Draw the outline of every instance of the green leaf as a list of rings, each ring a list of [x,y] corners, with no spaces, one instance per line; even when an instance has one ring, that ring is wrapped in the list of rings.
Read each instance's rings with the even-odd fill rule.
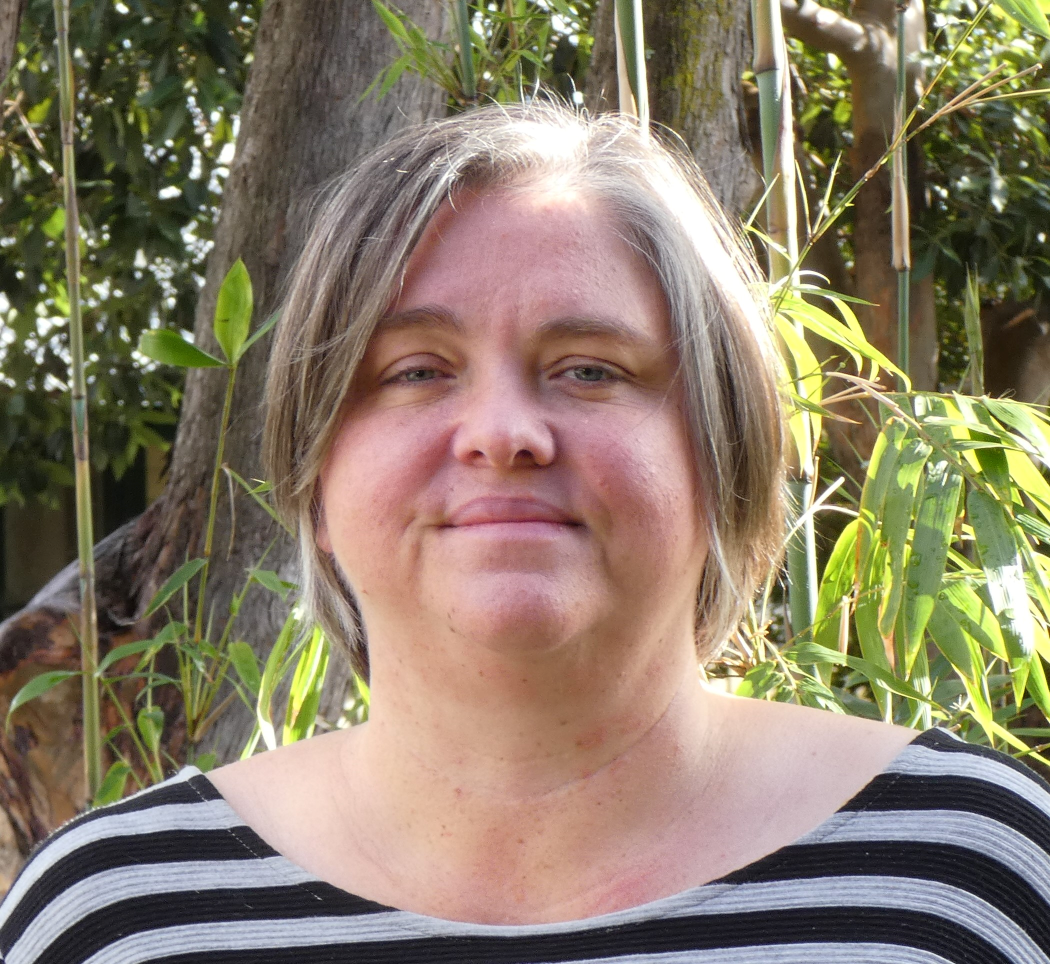
[[[217,762],[217,754],[213,752],[208,752],[197,757],[194,762],[197,767],[202,773],[206,773],[213,769]]]
[[[398,16],[391,10],[378,0],[372,0],[372,4],[380,18],[382,19],[392,37],[405,43],[408,43],[408,36],[404,26]]]
[[[962,579],[952,579],[945,582],[938,600],[938,607],[942,604],[951,610],[951,615],[959,624],[965,633],[971,637],[986,651],[1003,660],[1009,660],[1001,627],[995,615],[970,584]]]
[[[1045,38],[1050,38],[1050,24],[1036,0],[996,0],[996,6],[1009,16],[1016,20],[1027,29]]]
[[[178,591],[204,567],[206,560],[198,558],[186,562],[164,583],[154,596],[146,610],[143,614],[143,618],[150,616],[168,601],[172,595]]]
[[[149,638],[142,640],[138,640],[121,645],[109,651],[98,665],[98,673],[102,673],[115,663],[128,657],[151,650],[158,650],[163,647],[165,641],[158,642],[157,638]]]
[[[955,610],[942,600],[936,600],[927,621],[928,630],[935,644],[953,666],[964,678],[972,683],[976,681],[979,667],[983,666],[980,650],[973,637],[966,633],[955,617]]]
[[[932,450],[926,441],[917,437],[909,437],[903,445],[893,474],[887,487],[884,510],[881,523],[882,532],[888,548],[888,564],[892,581],[889,592],[884,592],[880,612],[879,628],[883,637],[889,636],[893,630],[906,582],[905,555],[920,480],[927,460]],[[910,672],[910,659],[903,662],[905,675]]]
[[[122,760],[116,760],[108,769],[92,802],[93,808],[117,802],[123,798],[126,790],[127,782],[132,773],[131,767]]]
[[[232,664],[240,679],[256,699],[259,694],[261,680],[258,661],[256,656],[250,645],[246,642],[238,640],[230,645],[229,654]]]
[[[16,711],[28,702],[42,695],[67,680],[81,675],[80,671],[60,670],[55,670],[42,673],[34,677],[29,681],[17,692],[12,700],[8,711],[6,725],[10,726],[11,718]]]
[[[157,706],[140,708],[136,718],[137,728],[147,749],[155,755],[158,751],[164,726],[164,714],[162,709]]]
[[[846,666],[861,673],[873,682],[878,682],[893,693],[923,704],[932,704],[932,700],[917,690],[908,683],[898,678],[891,672],[867,660],[826,648],[813,643],[801,643],[783,651],[784,658],[798,664],[805,665],[828,664]]]
[[[999,502],[985,492],[972,489],[967,498],[968,517],[973,527],[979,555],[987,578],[988,593],[992,608],[999,620],[1011,662],[1030,659],[1034,646],[1034,630],[1017,539],[1025,537]]]
[[[213,324],[213,330],[217,341],[229,362],[234,365],[240,360],[248,335],[253,307],[253,298],[251,280],[243,261],[238,257],[227,273],[218,294]]]
[[[258,569],[252,569],[250,573],[251,579],[279,596],[282,601],[286,600],[289,592],[297,588],[295,584],[283,580],[273,571]]]
[[[329,661],[329,648],[327,639],[319,627],[315,627],[308,643],[299,658],[290,688],[282,741],[283,746],[307,738],[313,734]]]
[[[826,564],[820,585],[814,621],[814,642],[837,650],[841,621],[841,607],[848,604],[848,598],[852,593],[856,575],[858,520],[852,520],[841,533]]]
[[[255,332],[250,335],[241,347],[239,358],[243,356],[256,342],[270,331],[280,319],[280,311],[275,311]]]
[[[945,459],[927,463],[923,494],[916,517],[902,605],[902,616],[905,639],[903,643],[908,654],[915,652],[921,643],[924,631],[936,604],[937,596],[941,586],[959,507],[959,498],[963,485],[963,478]]]
[[[166,329],[152,329],[141,334],[138,347],[140,352],[155,361],[181,368],[225,367],[225,362],[201,350],[174,331]]]

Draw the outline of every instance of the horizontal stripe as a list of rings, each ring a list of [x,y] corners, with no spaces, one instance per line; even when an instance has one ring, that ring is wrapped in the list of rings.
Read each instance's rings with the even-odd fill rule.
[[[645,905],[579,921],[531,925],[481,925],[442,920],[383,907],[325,883],[275,852],[239,819],[206,777],[189,767],[177,779],[69,823],[32,860],[0,909],[0,954],[7,964],[415,964],[554,964],[575,961],[615,964],[1050,964],[1050,795],[1041,780],[989,750],[974,748],[941,731],[920,735],[883,773],[812,833],[722,879]]]
[[[524,937],[514,940],[490,937],[472,937],[364,942],[339,936],[339,921],[312,920],[291,925],[287,922],[234,923],[191,925],[124,938],[84,964],[286,964],[311,964],[315,961],[343,961],[355,964],[453,964],[557,964],[561,962],[640,958],[661,961],[660,955],[747,947],[753,954],[752,961],[777,961],[775,949],[787,944],[882,944],[899,948],[898,961],[909,948],[941,957],[953,964],[1017,964],[976,935],[929,916],[910,912],[878,912],[821,908],[817,910],[660,920],[638,925],[572,934]],[[307,948],[323,949],[324,955],[304,953]],[[860,964],[861,959],[854,956],[850,964]]]

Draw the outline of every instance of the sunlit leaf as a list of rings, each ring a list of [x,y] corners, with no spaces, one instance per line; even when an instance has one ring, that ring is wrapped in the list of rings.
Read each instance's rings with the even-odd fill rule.
[[[201,350],[174,331],[166,329],[154,329],[141,333],[138,348],[141,353],[158,362],[180,368],[192,368],[225,367],[225,362]]]
[[[1014,524],[998,501],[981,491],[972,489],[967,498],[968,516],[973,526],[979,555],[987,578],[988,593],[993,610],[1000,621],[1010,660],[1026,660],[1031,656],[1034,644],[1032,620]]]
[[[228,361],[233,364],[239,361],[249,331],[253,306],[253,298],[251,280],[243,262],[239,257],[230,268],[225,277],[218,293],[213,323],[213,333]]]

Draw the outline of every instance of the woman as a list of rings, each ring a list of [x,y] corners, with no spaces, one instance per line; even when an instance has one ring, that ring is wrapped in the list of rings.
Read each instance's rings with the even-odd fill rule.
[[[273,352],[265,446],[279,509],[300,533],[305,601],[372,685],[370,722],[201,775],[191,768],[172,781],[66,827],[29,865],[4,905],[0,944],[8,964],[251,961],[979,962],[1050,960],[1050,797],[1022,766],[949,737],[712,692],[698,672],[733,630],[749,597],[776,560],[782,538],[783,457],[775,356],[764,316],[749,293],[754,276],[691,167],[616,118],[588,119],[552,107],[484,110],[402,134],[337,185],[320,212],[293,280]]]

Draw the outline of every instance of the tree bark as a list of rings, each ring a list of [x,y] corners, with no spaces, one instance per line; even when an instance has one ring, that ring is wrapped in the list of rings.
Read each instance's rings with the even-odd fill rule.
[[[402,126],[441,113],[445,95],[433,85],[406,74],[385,100],[360,99],[369,84],[397,55],[396,47],[370,4],[335,0],[269,0],[263,11],[241,116],[239,136],[196,317],[195,340],[207,350],[214,350],[211,323],[219,285],[234,259],[242,257],[253,281],[256,326],[279,305],[282,285],[297,256],[309,219],[309,205],[320,187]],[[100,544],[98,582],[102,652],[131,638],[142,638],[153,629],[139,618],[158,587],[184,559],[199,554],[226,376],[221,370],[197,370],[189,375],[166,490],[145,514]],[[0,804],[9,816],[11,831],[0,825],[0,847],[6,832],[22,852],[86,803],[79,763],[79,698],[72,685],[49,711],[59,716],[65,739],[52,741],[36,719],[32,703],[17,713],[12,733],[0,736]],[[0,625],[0,717],[24,681],[50,668],[76,668],[76,572],[74,566],[60,573],[27,608]],[[219,620],[251,567],[259,564],[295,580],[294,546],[248,498],[238,497],[231,515],[229,498],[221,498],[209,590]],[[264,342],[247,353],[239,371],[225,461],[245,479],[260,478],[259,445],[267,346]],[[275,595],[255,586],[240,609],[236,635],[264,654],[284,619],[287,609]],[[241,751],[252,723],[249,712],[235,702],[210,733],[207,747],[227,761]],[[442,0],[400,0],[399,6],[433,37],[443,30]],[[327,696],[329,709],[340,708],[347,671],[336,669]],[[56,769],[68,785],[54,789]],[[66,758],[74,745],[76,760]]]
[[[20,26],[21,17],[24,7],[25,0],[0,0],[0,105],[7,91],[7,79],[13,63]]]
[[[673,130],[689,148],[707,178],[715,196],[731,213],[745,214],[760,192],[760,179],[752,161],[741,76],[750,66],[751,48],[748,4],[730,0],[697,3],[693,0],[646,0],[644,7],[644,33],[647,52],[647,74],[652,120]],[[617,98],[612,0],[601,0],[593,19],[594,49],[585,91],[589,109],[593,111],[615,109]]]
[[[852,84],[853,144],[850,160],[853,176],[858,179],[877,163],[892,139],[897,69],[896,6],[894,0],[855,0],[849,17],[808,0],[780,0],[786,29],[795,37],[820,50],[836,54],[846,67]],[[897,274],[892,265],[889,165],[885,165],[856,195],[853,217],[854,277],[856,295],[873,305],[856,305],[858,317],[870,341],[890,358],[897,358]],[[911,374],[916,389],[937,388],[937,340],[932,278],[913,283],[910,295]],[[855,427],[841,423],[829,425],[833,454],[849,475],[860,472],[878,432],[872,420],[859,410],[844,413],[859,420]],[[921,89],[922,77],[917,55],[925,48],[925,14],[922,0],[911,0],[907,15],[907,36],[909,95],[913,104]],[[912,217],[925,207],[920,150],[914,139],[908,149]]]

